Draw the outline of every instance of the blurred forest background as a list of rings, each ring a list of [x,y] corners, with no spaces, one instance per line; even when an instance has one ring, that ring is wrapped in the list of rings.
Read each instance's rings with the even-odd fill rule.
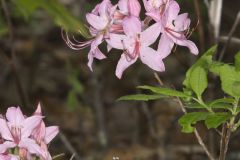
[[[150,102],[122,102],[116,101],[120,96],[136,93],[136,85],[158,85],[152,70],[143,65],[138,63],[127,69],[122,79],[118,80],[114,74],[117,61],[120,55],[116,50],[107,54],[108,59],[94,62],[94,73],[87,68],[87,50],[81,51],[74,51],[68,48],[61,36],[61,27],[73,31],[84,25],[81,21],[85,22],[85,14],[91,11],[96,4],[100,2],[96,0],[7,0],[6,3],[13,26],[13,38],[8,38],[11,34],[1,2],[0,24],[0,110],[3,114],[8,106],[21,106],[23,110],[30,114],[34,111],[38,102],[42,103],[45,119],[52,125],[60,125],[61,133],[50,146],[53,155],[65,153],[60,159],[69,159],[74,152],[76,160],[112,160],[114,156],[124,160],[201,160],[206,159],[204,152],[196,142],[195,136],[182,133],[177,121],[182,114],[180,108],[177,103],[170,99],[161,100]],[[202,53],[215,43],[219,43],[219,54],[227,42],[229,33],[240,9],[240,0],[223,0],[222,16],[220,24],[214,27],[210,22],[216,20],[217,16],[211,19],[209,17],[209,9],[206,0],[178,0],[181,7],[181,12],[189,12],[192,22],[192,27],[196,26],[199,18],[200,22],[191,38],[197,45]],[[198,59],[190,54],[186,48],[178,47],[176,51],[164,61],[166,65],[166,72],[158,74],[165,84],[172,87],[180,88],[187,69]],[[232,63],[234,55],[240,48],[240,29],[239,25],[235,31],[223,57],[223,61]],[[240,159],[240,132],[232,137],[228,160],[234,160]],[[199,126],[205,142],[211,146],[210,150],[215,153],[218,147],[216,142],[220,140],[218,135],[210,131],[206,133],[205,127]],[[213,81],[210,87],[212,94],[206,95],[206,99],[223,95],[213,86],[218,86],[219,82]],[[85,40],[77,32],[80,39]],[[219,34],[214,32],[219,28]]]

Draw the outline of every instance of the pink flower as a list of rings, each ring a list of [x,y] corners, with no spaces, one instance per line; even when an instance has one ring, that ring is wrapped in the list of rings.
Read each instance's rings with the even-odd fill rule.
[[[33,131],[31,135],[33,139],[35,139],[40,146],[42,150],[42,154],[39,156],[41,156],[43,160],[50,160],[52,159],[50,153],[48,151],[47,143],[48,145],[52,140],[58,133],[59,132],[59,128],[56,126],[45,127],[45,124],[42,120],[36,127]],[[40,103],[39,103],[37,108],[34,114],[34,115],[38,116],[42,116],[41,106]]]
[[[141,22],[137,17],[131,16],[124,19],[123,23],[124,31],[126,35],[111,34],[110,36],[110,40],[108,40],[108,44],[114,48],[123,50],[124,51],[117,65],[116,72],[116,76],[120,79],[124,70],[137,61],[139,57],[143,63],[147,65],[154,70],[159,71],[164,71],[165,69],[161,56],[156,51],[149,47],[149,46],[155,42],[159,35],[161,30],[161,28],[158,23],[155,24],[151,26],[142,32],[142,29]]]
[[[4,143],[0,144],[0,153],[4,153],[6,152],[8,148],[13,148],[17,146],[20,148],[24,148],[28,150],[29,153],[36,154],[42,153],[40,147],[36,144],[34,140],[30,139],[29,137],[34,128],[41,122],[42,116],[33,116],[26,118],[24,116],[21,111],[19,107],[11,107],[7,109],[6,117],[7,121],[4,119],[0,118],[0,129],[1,127],[0,133],[2,137],[5,141]]]
[[[76,50],[80,50],[90,46],[91,48],[88,54],[88,66],[92,71],[92,67],[93,59],[95,58],[101,60],[106,58],[106,56],[100,51],[98,47],[104,40],[104,39],[109,37],[110,30],[112,32],[118,32],[119,28],[119,26],[115,26],[111,27],[113,23],[113,15],[115,11],[117,6],[112,6],[110,0],[104,0],[99,4],[98,4],[92,12],[87,14],[86,17],[87,21],[90,25],[90,29],[89,27],[90,32],[93,37],[93,38],[85,42],[80,42],[74,39],[74,42],[71,41],[67,34],[62,36],[64,39],[68,46],[72,49]]]
[[[195,44],[191,41],[187,40],[186,33],[188,31],[190,24],[190,20],[187,13],[182,14],[178,15],[178,14],[180,10],[179,6],[176,1],[171,1],[171,4],[169,4],[169,7],[162,19],[162,33],[159,44],[158,48],[158,52],[161,54],[162,58],[166,57],[170,54],[172,49],[174,45],[174,43],[181,46],[185,46],[188,47],[193,54],[197,55],[199,51]]]

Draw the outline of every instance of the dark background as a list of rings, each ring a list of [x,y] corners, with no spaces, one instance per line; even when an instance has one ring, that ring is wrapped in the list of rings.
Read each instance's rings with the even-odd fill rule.
[[[75,150],[82,160],[112,160],[114,155],[123,160],[199,160],[206,159],[204,152],[197,143],[194,135],[181,133],[181,129],[177,122],[178,118],[182,115],[181,110],[177,103],[170,99],[147,102],[122,102],[116,101],[120,96],[141,92],[134,87],[141,85],[158,85],[152,70],[140,63],[136,63],[126,70],[121,81],[114,74],[116,65],[121,53],[115,50],[106,54],[108,58],[104,60],[94,62],[94,72],[90,71],[87,66],[87,50],[74,51],[67,47],[61,37],[61,28],[54,21],[56,17],[51,16],[45,9],[36,9],[26,17],[13,1],[7,1],[14,30],[14,43],[10,42],[5,18],[2,9],[0,13],[0,111],[4,114],[8,106],[19,106],[29,115],[35,110],[37,103],[41,102],[47,125],[59,125],[62,133],[49,145],[53,155],[64,153],[66,155],[58,159],[69,159]],[[166,67],[166,71],[158,74],[166,85],[181,89],[186,71],[198,58],[190,54],[186,47],[177,47],[176,51],[164,60]],[[190,38],[196,43],[202,53],[216,42],[213,37],[212,29],[209,24],[207,9],[202,0],[197,0],[200,11],[200,24],[198,28],[204,29],[201,35],[197,29]],[[240,7],[240,0],[224,0],[220,35],[225,36],[229,33]],[[99,1],[89,0],[60,0],[59,3],[66,7],[68,11],[80,20],[84,20],[85,12],[90,12]],[[206,132],[206,128],[200,125],[200,132],[206,143],[210,145],[210,150],[217,154],[219,137],[213,130]],[[193,1],[180,0],[181,13],[188,12],[192,20],[192,28],[197,24],[197,13]],[[240,135],[236,132],[230,142],[231,146],[228,159],[240,159]],[[240,43],[231,42],[222,60],[232,64],[234,55],[240,48]],[[209,89],[205,96],[206,99],[222,96],[221,92],[216,89]],[[12,61],[10,50],[11,46],[15,46],[16,54],[16,60]],[[240,38],[239,26],[233,36]],[[210,87],[214,85],[218,86],[219,82],[210,80]],[[226,42],[220,40],[219,51]],[[16,73],[11,66],[13,61],[15,65]],[[22,90],[21,90],[17,82],[21,82]],[[101,49],[106,50],[103,44]],[[78,38],[85,40],[82,36]],[[69,147],[68,143],[74,148]]]

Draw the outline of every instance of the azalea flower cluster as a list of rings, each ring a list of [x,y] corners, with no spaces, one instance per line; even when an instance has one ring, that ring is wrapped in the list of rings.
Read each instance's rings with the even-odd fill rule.
[[[12,107],[8,108],[5,116],[0,116],[0,160],[30,160],[34,159],[45,160],[52,160],[51,156],[48,150],[48,145],[57,134],[58,134],[59,130],[57,126],[46,127],[43,118],[40,103],[32,116],[27,117],[23,114],[19,107]]]
[[[90,25],[89,30],[92,36],[90,40],[83,42],[78,41],[73,36],[72,40],[67,33],[63,33],[63,38],[69,47],[75,50],[79,50],[90,46],[90,50],[88,54],[88,66],[92,71],[92,64],[94,58],[101,60],[107,58],[100,50],[98,46],[105,41],[107,44],[108,53],[113,48],[122,50],[122,54],[120,59],[118,62],[115,73],[118,78],[121,78],[124,70],[134,63],[139,59],[145,64],[156,71],[165,71],[165,67],[163,61],[171,52],[174,46],[174,44],[188,47],[191,53],[198,55],[198,49],[194,43],[187,39],[190,26],[190,20],[187,13],[179,14],[180,10],[179,4],[174,0],[143,0],[145,11],[145,16],[142,22],[140,17],[141,7],[139,0],[121,0],[115,5],[112,4],[110,0],[104,0],[94,8],[90,14],[89,12],[86,16],[87,21]],[[156,42],[159,37],[158,48],[154,49],[150,46]]]

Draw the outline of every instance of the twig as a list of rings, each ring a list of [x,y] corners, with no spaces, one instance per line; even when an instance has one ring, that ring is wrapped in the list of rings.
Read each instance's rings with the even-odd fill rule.
[[[215,159],[209,151],[206,145],[203,141],[202,138],[199,133],[197,129],[195,127],[194,132],[194,133],[198,141],[198,142],[200,145],[204,150],[210,160],[215,160]],[[177,101],[179,104],[183,113],[186,114],[187,114],[187,111],[184,105],[180,99],[179,97],[175,98],[177,99]],[[158,82],[160,79],[160,82],[162,82],[160,78],[157,74],[154,74],[154,76],[158,78],[156,78]],[[161,86],[163,83],[162,84],[159,83]]]
[[[240,38],[234,37],[232,37],[229,43],[234,43],[238,45],[240,45]],[[227,42],[229,38],[226,36],[222,36],[218,38],[220,39],[217,41],[224,43],[226,43]]]
[[[73,154],[70,159],[70,160],[74,160],[73,159],[75,156],[75,154]]]
[[[60,157],[65,156],[65,154],[63,153],[56,155],[53,157],[51,158],[54,160],[59,158]]]
[[[77,160],[81,160],[81,159],[74,147],[73,147],[64,134],[65,133],[59,132],[59,136],[62,142],[63,142],[65,146],[69,151],[73,156],[74,154],[75,159]]]
[[[14,36],[13,27],[10,16],[10,13],[6,3],[5,0],[1,0],[1,2],[4,13],[7,23],[9,31],[9,39],[11,54],[10,62],[12,70],[14,74],[16,80],[16,84],[22,104],[23,105],[26,107],[29,107],[29,102],[25,93],[19,76],[18,73],[16,65],[17,60],[16,57],[14,43]]]
[[[236,18],[234,23],[231,29],[231,30],[228,35],[228,39],[221,52],[220,53],[219,59],[217,60],[221,61],[223,58],[227,48],[231,41],[232,37],[234,33],[237,28],[238,25],[240,21],[240,11],[239,11]]]

